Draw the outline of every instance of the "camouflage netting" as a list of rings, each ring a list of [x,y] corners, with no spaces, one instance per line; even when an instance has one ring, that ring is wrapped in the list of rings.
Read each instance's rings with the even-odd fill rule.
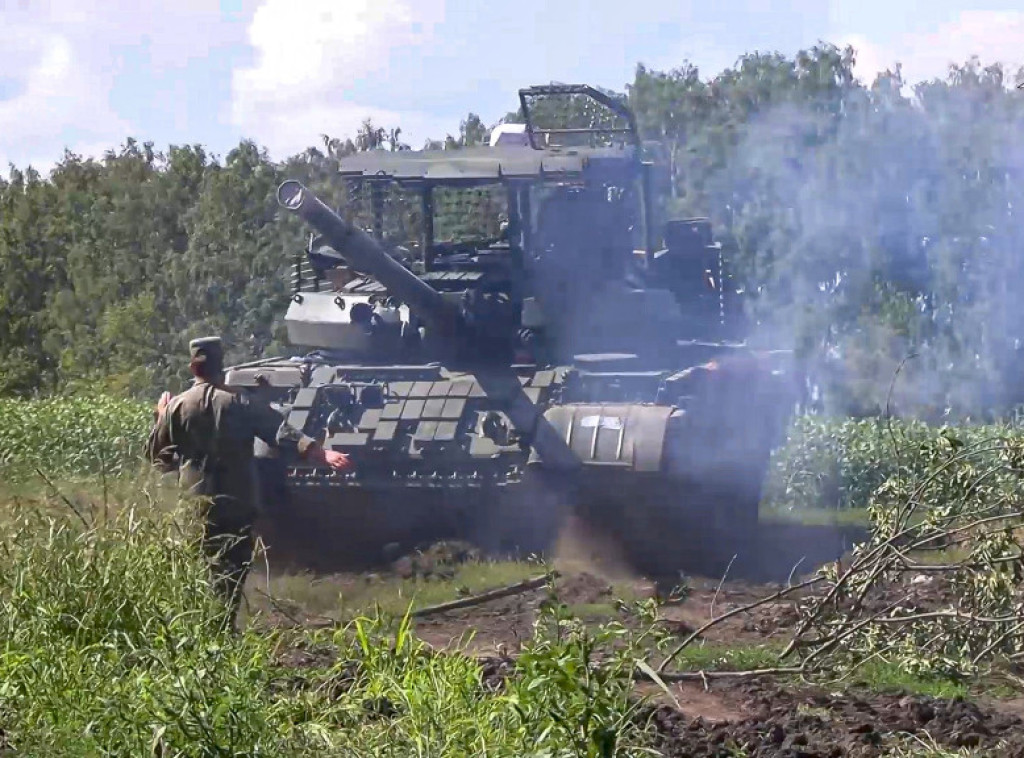
[[[450,187],[436,187],[433,193],[434,213],[434,243],[444,243],[478,241],[498,238],[501,221],[508,218],[506,189],[498,183],[477,187],[458,188]],[[420,248],[423,229],[423,211],[419,190],[412,188],[404,188],[391,184],[382,188],[383,212],[383,235],[389,249],[405,247],[417,261],[422,259]],[[367,183],[349,182],[345,188],[338,212],[343,218],[370,233],[374,233],[374,221],[372,191]],[[317,288],[312,267],[303,254],[296,259],[299,281],[293,268],[292,283],[294,288],[311,291]]]
[[[507,217],[505,189],[499,184],[468,188],[438,187],[433,191],[435,243],[492,238],[497,236],[502,213]],[[416,189],[387,185],[383,190],[383,235],[391,244],[402,245],[418,253],[423,227],[423,216],[420,193]],[[346,217],[367,230],[373,230],[372,189],[365,184],[352,183],[347,192]]]
[[[498,236],[501,218],[508,218],[506,190],[501,185],[489,185],[474,188],[458,189],[450,187],[438,187],[433,192],[435,213],[434,228],[435,241],[455,241],[469,239],[490,239]]]

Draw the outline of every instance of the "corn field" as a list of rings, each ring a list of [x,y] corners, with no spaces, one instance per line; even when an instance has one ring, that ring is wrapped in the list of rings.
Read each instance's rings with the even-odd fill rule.
[[[54,477],[73,477],[94,474],[116,476],[136,469],[152,420],[151,406],[138,401],[98,395],[24,400],[0,398],[0,473],[6,481],[16,481],[33,476],[37,467]]]

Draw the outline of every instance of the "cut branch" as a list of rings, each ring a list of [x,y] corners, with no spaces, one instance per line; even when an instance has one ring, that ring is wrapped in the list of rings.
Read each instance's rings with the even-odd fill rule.
[[[558,576],[556,571],[511,585],[452,601],[412,611],[410,616],[417,618],[479,605],[491,601],[541,588]]]
[[[804,672],[803,667],[778,667],[771,668],[729,671],[694,671],[684,672],[672,671],[668,672],[658,671],[657,676],[665,683],[693,681],[704,681],[716,679],[741,680],[761,677],[798,675]],[[635,679],[645,681],[653,681],[649,675],[638,670],[634,675]]]
[[[661,673],[669,663],[675,659],[683,650],[706,631],[731,617],[744,613],[782,598],[797,591],[814,585],[824,581],[824,577],[815,577],[798,584],[788,586],[773,594],[752,602],[735,608],[720,616],[713,618],[694,631],[672,650],[659,667],[658,672]]]

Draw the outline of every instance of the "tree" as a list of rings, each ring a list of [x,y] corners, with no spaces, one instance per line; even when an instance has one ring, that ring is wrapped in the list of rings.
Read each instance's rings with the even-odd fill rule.
[[[355,143],[358,151],[367,151],[377,149],[383,146],[386,139],[387,131],[385,128],[376,126],[369,117],[363,121],[356,138]]]
[[[635,111],[646,154],[664,161],[665,191],[657,198],[659,216],[709,215],[735,281],[744,291],[756,330],[751,341],[800,350],[823,391],[822,410],[868,415],[885,409],[892,373],[910,352],[919,355],[904,367],[893,399],[899,412],[936,417],[948,411],[968,415],[1002,412],[1023,401],[1020,286],[1024,281],[1024,227],[1017,216],[1024,202],[1024,91],[1007,87],[1024,76],[970,59],[941,78],[915,83],[910,97],[899,65],[866,84],[853,76],[855,51],[823,44],[789,55],[755,52],[708,78],[687,62],[663,72],[639,64],[620,98]],[[242,142],[219,161],[198,145],[170,145],[166,151],[130,139],[93,161],[67,152],[48,176],[14,166],[8,180],[0,180],[0,394],[46,393],[83,382],[141,395],[183,383],[182,360],[189,337],[208,332],[223,333],[237,359],[285,349],[281,319],[288,305],[290,267],[307,234],[301,222],[278,209],[273,193],[283,176],[298,178],[357,223],[369,225],[368,201],[337,180],[338,161],[358,151],[407,149],[400,126],[382,127],[368,117],[351,137],[321,136],[320,142],[278,164],[253,142]],[[581,97],[539,98],[532,104],[537,126],[594,127],[622,126],[614,115]],[[472,110],[444,140],[427,140],[431,149],[486,145],[490,130]],[[385,233],[404,239],[417,236],[419,204],[411,204],[408,219],[390,221]],[[481,199],[480,217],[493,220],[492,207]],[[518,110],[502,120],[523,122]]]

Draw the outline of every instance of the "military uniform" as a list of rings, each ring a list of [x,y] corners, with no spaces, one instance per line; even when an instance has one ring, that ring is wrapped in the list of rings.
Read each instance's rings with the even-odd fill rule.
[[[146,450],[149,459],[165,472],[177,469],[181,486],[191,494],[208,499],[204,548],[214,563],[215,587],[229,605],[233,619],[238,609],[254,546],[253,528],[259,509],[259,494],[254,457],[254,437],[274,448],[293,448],[303,455],[316,441],[287,424],[283,416],[269,406],[201,379],[190,388],[171,400],[151,431]],[[221,342],[216,338],[205,338],[189,343],[193,361],[209,361],[217,374],[222,366]]]

